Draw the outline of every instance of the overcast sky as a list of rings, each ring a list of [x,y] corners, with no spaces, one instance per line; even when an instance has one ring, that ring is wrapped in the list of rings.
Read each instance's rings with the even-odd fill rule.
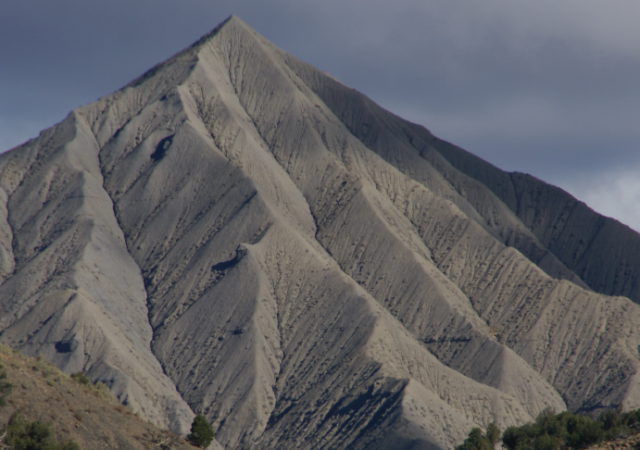
[[[107,95],[198,39],[233,13],[277,46],[329,73],[400,116],[423,125],[442,138],[452,142],[506,170],[525,172],[565,189],[600,212],[640,230],[640,2],[636,0],[435,0],[322,0],[234,0],[4,0],[0,12],[0,152],[16,146],[63,119],[73,109]]]

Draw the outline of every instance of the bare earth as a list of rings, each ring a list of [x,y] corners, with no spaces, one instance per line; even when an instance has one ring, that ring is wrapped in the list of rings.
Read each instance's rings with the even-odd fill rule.
[[[13,392],[7,396],[7,405],[0,407],[0,426],[4,426],[14,412],[19,412],[25,420],[49,423],[58,441],[74,441],[84,449],[105,449],[146,450],[159,447],[163,442],[176,450],[196,449],[179,437],[165,430],[160,430],[120,404],[108,391],[103,391],[93,386],[84,386],[71,379],[45,360],[36,360],[13,351],[4,346],[0,346],[0,360],[7,375],[7,380],[13,384]]]

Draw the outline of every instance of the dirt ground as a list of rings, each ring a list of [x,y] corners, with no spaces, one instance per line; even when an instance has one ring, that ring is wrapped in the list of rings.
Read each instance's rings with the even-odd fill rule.
[[[58,441],[74,441],[83,449],[129,449],[134,450],[164,449],[195,449],[183,439],[168,431],[159,429],[138,417],[128,408],[122,405],[112,396],[104,385],[84,385],[61,372],[49,362],[30,358],[5,346],[0,346],[0,361],[4,367],[0,371],[6,371],[8,381],[13,384],[12,393],[6,396],[6,405],[0,408],[0,426],[4,426],[14,412],[19,411],[25,419],[50,423]]]

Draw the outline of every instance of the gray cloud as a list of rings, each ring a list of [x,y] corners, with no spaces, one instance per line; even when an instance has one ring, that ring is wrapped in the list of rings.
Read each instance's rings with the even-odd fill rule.
[[[635,230],[640,232],[640,191],[640,161],[633,164],[599,172],[590,178],[578,178],[570,180],[562,180],[561,187],[571,192],[578,192],[582,200],[599,212],[609,217],[613,217],[626,224]]]
[[[588,180],[606,180],[597,185],[602,192],[618,178],[631,179],[629,167],[640,167],[640,133],[635,122],[640,115],[640,28],[636,26],[640,3],[629,0],[579,0],[520,2],[509,0],[401,0],[392,4],[381,0],[324,1],[190,0],[112,0],[104,3],[91,0],[25,0],[4,5],[0,21],[0,149],[5,149],[36,135],[39,130],[64,118],[70,110],[117,89],[159,62],[192,43],[229,15],[236,14],[273,43],[352,86],[402,117],[422,124],[441,137],[455,143],[505,169],[527,172],[566,188],[584,200]],[[628,196],[617,194],[624,204]],[[598,196],[589,194],[592,203]]]

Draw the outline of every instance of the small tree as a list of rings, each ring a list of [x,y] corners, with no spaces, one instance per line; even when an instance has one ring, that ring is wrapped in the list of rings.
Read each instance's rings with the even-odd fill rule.
[[[533,428],[530,424],[526,424],[520,427],[510,426],[505,430],[502,436],[502,440],[503,446],[509,450],[524,449],[530,448],[530,442],[533,438]]]
[[[485,436],[489,441],[492,447],[496,447],[495,446],[500,440],[501,436],[501,432],[494,422],[492,422],[487,427]]]
[[[198,447],[205,448],[209,446],[214,437],[214,432],[204,415],[198,414],[193,420],[191,428],[191,432],[187,437],[188,441],[193,445]]]
[[[464,442],[460,445],[455,447],[455,450],[492,450],[494,446],[500,439],[500,429],[492,422],[487,428],[485,435],[480,428],[473,428]]]
[[[567,431],[569,435],[566,442],[569,446],[575,449],[581,449],[586,448],[603,440],[604,434],[602,423],[597,421],[594,421],[585,416],[574,415],[567,421]]]

